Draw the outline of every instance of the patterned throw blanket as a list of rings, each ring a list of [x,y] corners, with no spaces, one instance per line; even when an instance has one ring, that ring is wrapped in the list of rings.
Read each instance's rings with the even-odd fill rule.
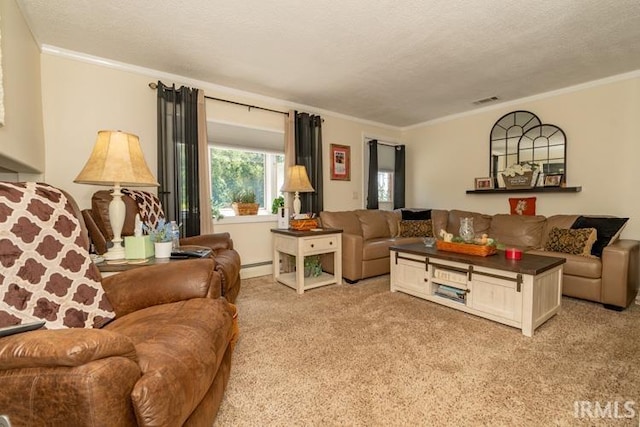
[[[137,204],[142,223],[147,225],[154,229],[157,228],[158,221],[166,217],[159,199],[154,194],[147,192],[123,188],[121,192],[135,200]]]
[[[46,321],[45,328],[58,329],[72,327],[100,327],[115,316],[100,283],[100,274],[83,245],[79,220],[75,216],[71,203],[61,191],[48,185],[34,182],[22,183],[0,182],[0,327],[42,320]]]

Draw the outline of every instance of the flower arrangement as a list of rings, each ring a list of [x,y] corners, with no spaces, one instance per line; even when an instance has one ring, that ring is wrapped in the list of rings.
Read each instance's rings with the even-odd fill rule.
[[[506,176],[512,177],[516,175],[523,175],[527,172],[532,172],[538,170],[539,168],[538,164],[530,162],[521,162],[512,165],[506,168],[502,173],[505,177]]]
[[[171,224],[170,222],[166,222],[164,218],[161,218],[158,222],[155,228],[147,224],[143,224],[143,229],[150,237],[153,242],[172,242]]]

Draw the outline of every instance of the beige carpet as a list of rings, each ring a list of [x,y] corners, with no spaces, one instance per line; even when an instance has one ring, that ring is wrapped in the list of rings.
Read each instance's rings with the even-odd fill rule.
[[[238,301],[241,336],[235,351],[230,380],[215,426],[372,426],[439,425],[543,426],[554,425],[639,425],[640,395],[640,306],[635,305],[623,312],[608,311],[598,304],[563,297],[561,312],[536,330],[532,338],[524,337],[519,330],[463,313],[401,293],[389,293],[389,276],[362,281],[355,285],[328,286],[309,291],[302,296],[266,277],[244,280]],[[635,417],[631,419],[575,419],[574,401],[619,402],[619,416],[628,414],[621,405],[626,401],[634,401]]]

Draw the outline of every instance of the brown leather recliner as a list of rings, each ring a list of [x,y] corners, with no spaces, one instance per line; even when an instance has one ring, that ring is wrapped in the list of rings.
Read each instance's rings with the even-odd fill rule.
[[[135,269],[102,279],[102,286],[116,318],[101,328],[77,328],[30,331],[0,338],[0,413],[8,417],[13,426],[128,426],[171,425],[210,426],[215,418],[229,377],[234,337],[233,309],[224,298],[219,298],[222,276],[215,268],[216,259],[196,259]],[[63,210],[73,211],[79,221],[74,223],[67,218],[50,222],[52,227],[60,227],[62,235],[67,236],[80,225],[79,237],[72,239],[53,239],[50,229],[33,223],[35,217],[23,216],[20,223],[30,227],[9,227],[6,222],[12,208],[3,207],[8,240],[0,239],[6,249],[0,258],[4,274],[0,281],[5,311],[0,310],[0,327],[20,320],[15,317],[22,309],[27,319],[33,316],[52,321],[65,317],[70,311],[61,312],[54,316],[23,309],[32,297],[42,299],[33,293],[45,289],[66,300],[72,300],[59,286],[49,289],[52,285],[68,283],[58,277],[55,282],[51,272],[68,269],[81,274],[81,278],[99,277],[97,270],[88,260],[88,239],[80,211],[69,196],[70,207]],[[38,201],[38,195],[23,205],[34,212],[43,223],[51,216],[51,209]],[[17,200],[15,187],[0,184],[0,204],[9,199]],[[21,242],[42,242],[35,251],[20,248]],[[59,261],[40,263],[41,256]],[[68,254],[51,258],[54,253]]]
[[[230,302],[235,302],[240,289],[240,268],[241,262],[239,254],[233,249],[233,241],[228,233],[216,233],[212,234],[180,238],[180,245],[193,245],[211,248],[216,259],[216,269],[222,273],[222,285],[221,294]],[[107,251],[107,243],[113,239],[113,233],[109,219],[108,207],[112,197],[109,190],[99,190],[92,196],[91,209],[82,210],[82,214],[88,229],[90,239],[97,253],[102,254]],[[131,197],[123,195],[122,199],[125,203],[126,213],[122,236],[132,236],[134,232],[135,218],[139,211],[136,201]]]

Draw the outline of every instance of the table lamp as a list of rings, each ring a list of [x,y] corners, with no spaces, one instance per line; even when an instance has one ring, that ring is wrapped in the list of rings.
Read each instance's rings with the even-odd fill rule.
[[[110,260],[125,259],[125,254],[121,234],[126,214],[125,205],[122,199],[121,186],[155,186],[159,185],[149,169],[143,155],[138,136],[118,131],[99,131],[96,143],[86,164],[74,181],[77,183],[107,186],[113,186],[112,199],[109,205],[109,219],[113,233],[112,246],[104,255],[105,259]]]
[[[288,168],[284,183],[281,189],[284,192],[295,192],[294,202],[293,203],[294,213],[296,216],[300,214],[301,204],[299,197],[299,192],[313,192],[315,191],[310,182],[304,165],[295,165]]]

